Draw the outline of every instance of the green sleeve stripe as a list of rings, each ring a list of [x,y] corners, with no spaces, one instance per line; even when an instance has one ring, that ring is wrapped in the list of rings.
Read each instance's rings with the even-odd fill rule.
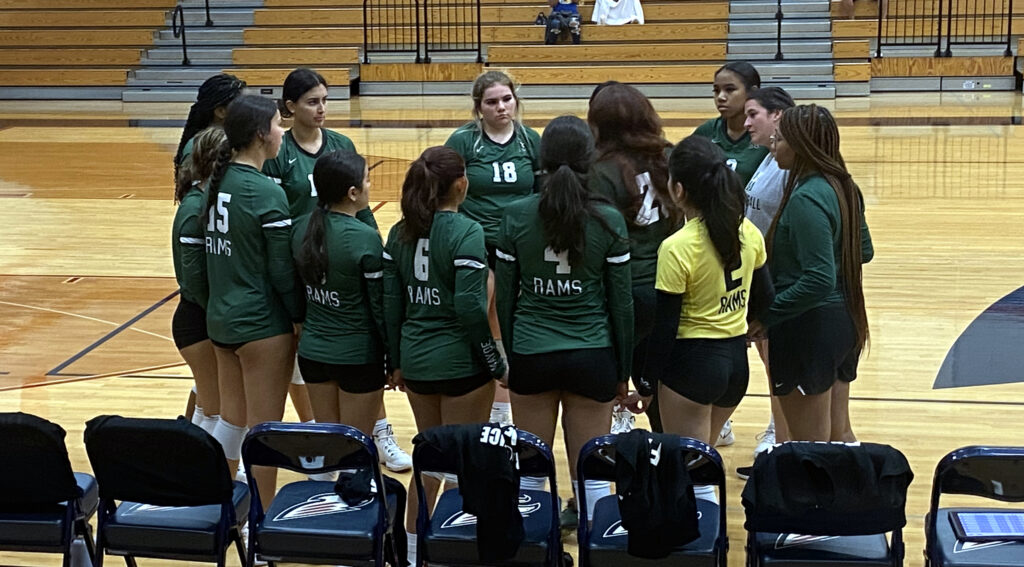
[[[480,261],[475,259],[465,258],[458,258],[454,260],[454,265],[456,268],[465,267],[475,269],[483,269],[487,265]]]
[[[495,253],[497,258],[507,262],[516,262],[518,258],[501,250],[496,248]]]
[[[365,279],[381,279],[383,276],[383,271],[377,271],[375,272],[365,272],[363,275]]]
[[[200,238],[188,237],[181,236],[183,237],[179,237],[179,241],[181,244],[198,245],[204,245],[205,243],[204,239]]]
[[[267,223],[265,223],[261,226],[264,228],[278,228],[289,227],[292,223],[291,219],[286,219]]]

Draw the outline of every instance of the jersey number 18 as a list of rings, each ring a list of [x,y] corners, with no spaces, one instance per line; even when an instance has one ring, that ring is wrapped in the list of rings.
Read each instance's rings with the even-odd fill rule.
[[[517,180],[517,173],[515,165],[513,162],[505,162],[501,163],[497,162],[493,162],[492,165],[494,175],[492,181],[495,183],[499,183],[503,181],[507,183],[515,183]]]

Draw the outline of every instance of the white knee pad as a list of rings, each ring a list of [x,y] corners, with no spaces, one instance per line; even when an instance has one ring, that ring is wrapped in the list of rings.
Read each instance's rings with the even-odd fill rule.
[[[201,426],[202,423],[205,416],[204,411],[200,406],[196,405],[193,410],[193,415],[190,422],[194,425]]]
[[[586,517],[588,521],[593,520],[594,509],[598,500],[606,496],[611,495],[611,481],[587,480],[585,486],[587,504]],[[579,488],[578,481],[572,481],[574,492],[578,495]]]
[[[208,433],[212,435],[217,423],[221,420],[219,415],[213,415],[211,416],[204,416],[199,426]]]
[[[222,418],[217,423],[212,434],[218,441],[221,445],[224,451],[226,458],[230,460],[240,460],[241,456],[241,448],[247,429],[242,426],[237,426],[229,423]]]

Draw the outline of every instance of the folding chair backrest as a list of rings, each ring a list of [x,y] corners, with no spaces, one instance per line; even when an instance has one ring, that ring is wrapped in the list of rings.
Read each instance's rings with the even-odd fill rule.
[[[785,443],[757,457],[752,474],[741,495],[746,515],[745,528],[751,532],[774,533],[792,533],[821,536],[846,536],[881,534],[901,529],[906,524],[905,509],[907,488],[914,477],[904,455],[890,446],[867,443],[852,445],[837,443]]]
[[[0,485],[0,511],[11,511],[33,509],[76,499],[82,495],[77,483],[69,460],[65,442],[66,433],[60,426],[39,417],[18,412],[14,413],[0,413]]]
[[[956,494],[976,496],[1004,502],[1024,502],[1024,447],[993,447],[971,446],[955,450],[944,457],[937,466],[933,486],[933,497],[937,503],[939,493]]]
[[[551,450],[543,440],[529,432],[517,428],[517,447],[519,459],[519,476],[542,476],[548,478],[554,476],[554,459]],[[438,447],[426,442],[416,443],[414,449],[413,460],[418,470],[440,473],[457,474],[460,456],[456,454],[444,454]]]
[[[694,485],[716,485],[721,487],[725,485],[725,474],[724,467],[720,454],[712,447],[695,439],[680,437],[680,447],[686,453],[685,458],[689,465],[687,470]],[[616,435],[612,434],[595,438],[585,444],[581,451],[578,466],[579,479],[616,481],[615,464],[616,453],[615,448]]]
[[[243,453],[247,465],[258,465],[282,468],[308,475],[348,468],[371,468],[377,464],[378,454],[373,440],[356,428],[341,424],[319,423],[300,424],[276,422],[266,422],[255,427],[247,436],[243,444]]]
[[[231,502],[233,493],[233,481],[221,445],[206,432],[182,417],[176,420],[124,418],[119,416],[100,416],[88,421],[85,432],[85,444],[99,487],[99,494],[102,499],[129,501],[162,506],[196,506]]]

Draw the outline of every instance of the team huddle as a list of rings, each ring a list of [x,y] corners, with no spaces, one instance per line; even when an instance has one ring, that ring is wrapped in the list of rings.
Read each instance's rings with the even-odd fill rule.
[[[371,212],[369,166],[347,137],[322,127],[328,85],[314,70],[298,69],[287,77],[282,104],[243,92],[244,82],[221,74],[204,83],[175,158],[177,211],[172,246],[181,299],[173,324],[175,342],[196,375],[198,422],[218,440],[235,467],[247,426],[282,419],[294,366],[302,374],[316,421],[346,423],[370,435],[379,432],[385,388],[406,392],[419,432],[441,425],[486,422],[510,402],[515,425],[553,445],[560,410],[574,492],[586,490],[588,506],[610,492],[609,482],[575,483],[576,456],[588,440],[608,433],[613,416],[646,412],[653,429],[715,444],[728,436],[729,419],[746,392],[749,378],[747,347],[754,343],[769,375],[773,412],[761,447],[784,441],[855,440],[848,414],[849,387],[868,336],[860,269],[873,255],[861,194],[846,169],[833,116],[816,105],[798,106],[782,88],[763,87],[752,65],[733,61],[715,72],[714,89],[718,116],[675,145],[667,140],[653,104],[635,87],[610,81],[595,88],[586,118],[558,116],[539,134],[524,124],[515,82],[501,71],[486,71],[473,83],[473,120],[411,163],[401,188],[401,219],[383,239]],[[253,472],[268,507],[277,481],[274,468]],[[416,483],[410,486],[407,532],[415,539]],[[423,483],[430,502],[445,479],[432,477]],[[698,498],[715,499],[713,487],[696,487]],[[282,115],[295,117],[291,131],[281,128]]]

